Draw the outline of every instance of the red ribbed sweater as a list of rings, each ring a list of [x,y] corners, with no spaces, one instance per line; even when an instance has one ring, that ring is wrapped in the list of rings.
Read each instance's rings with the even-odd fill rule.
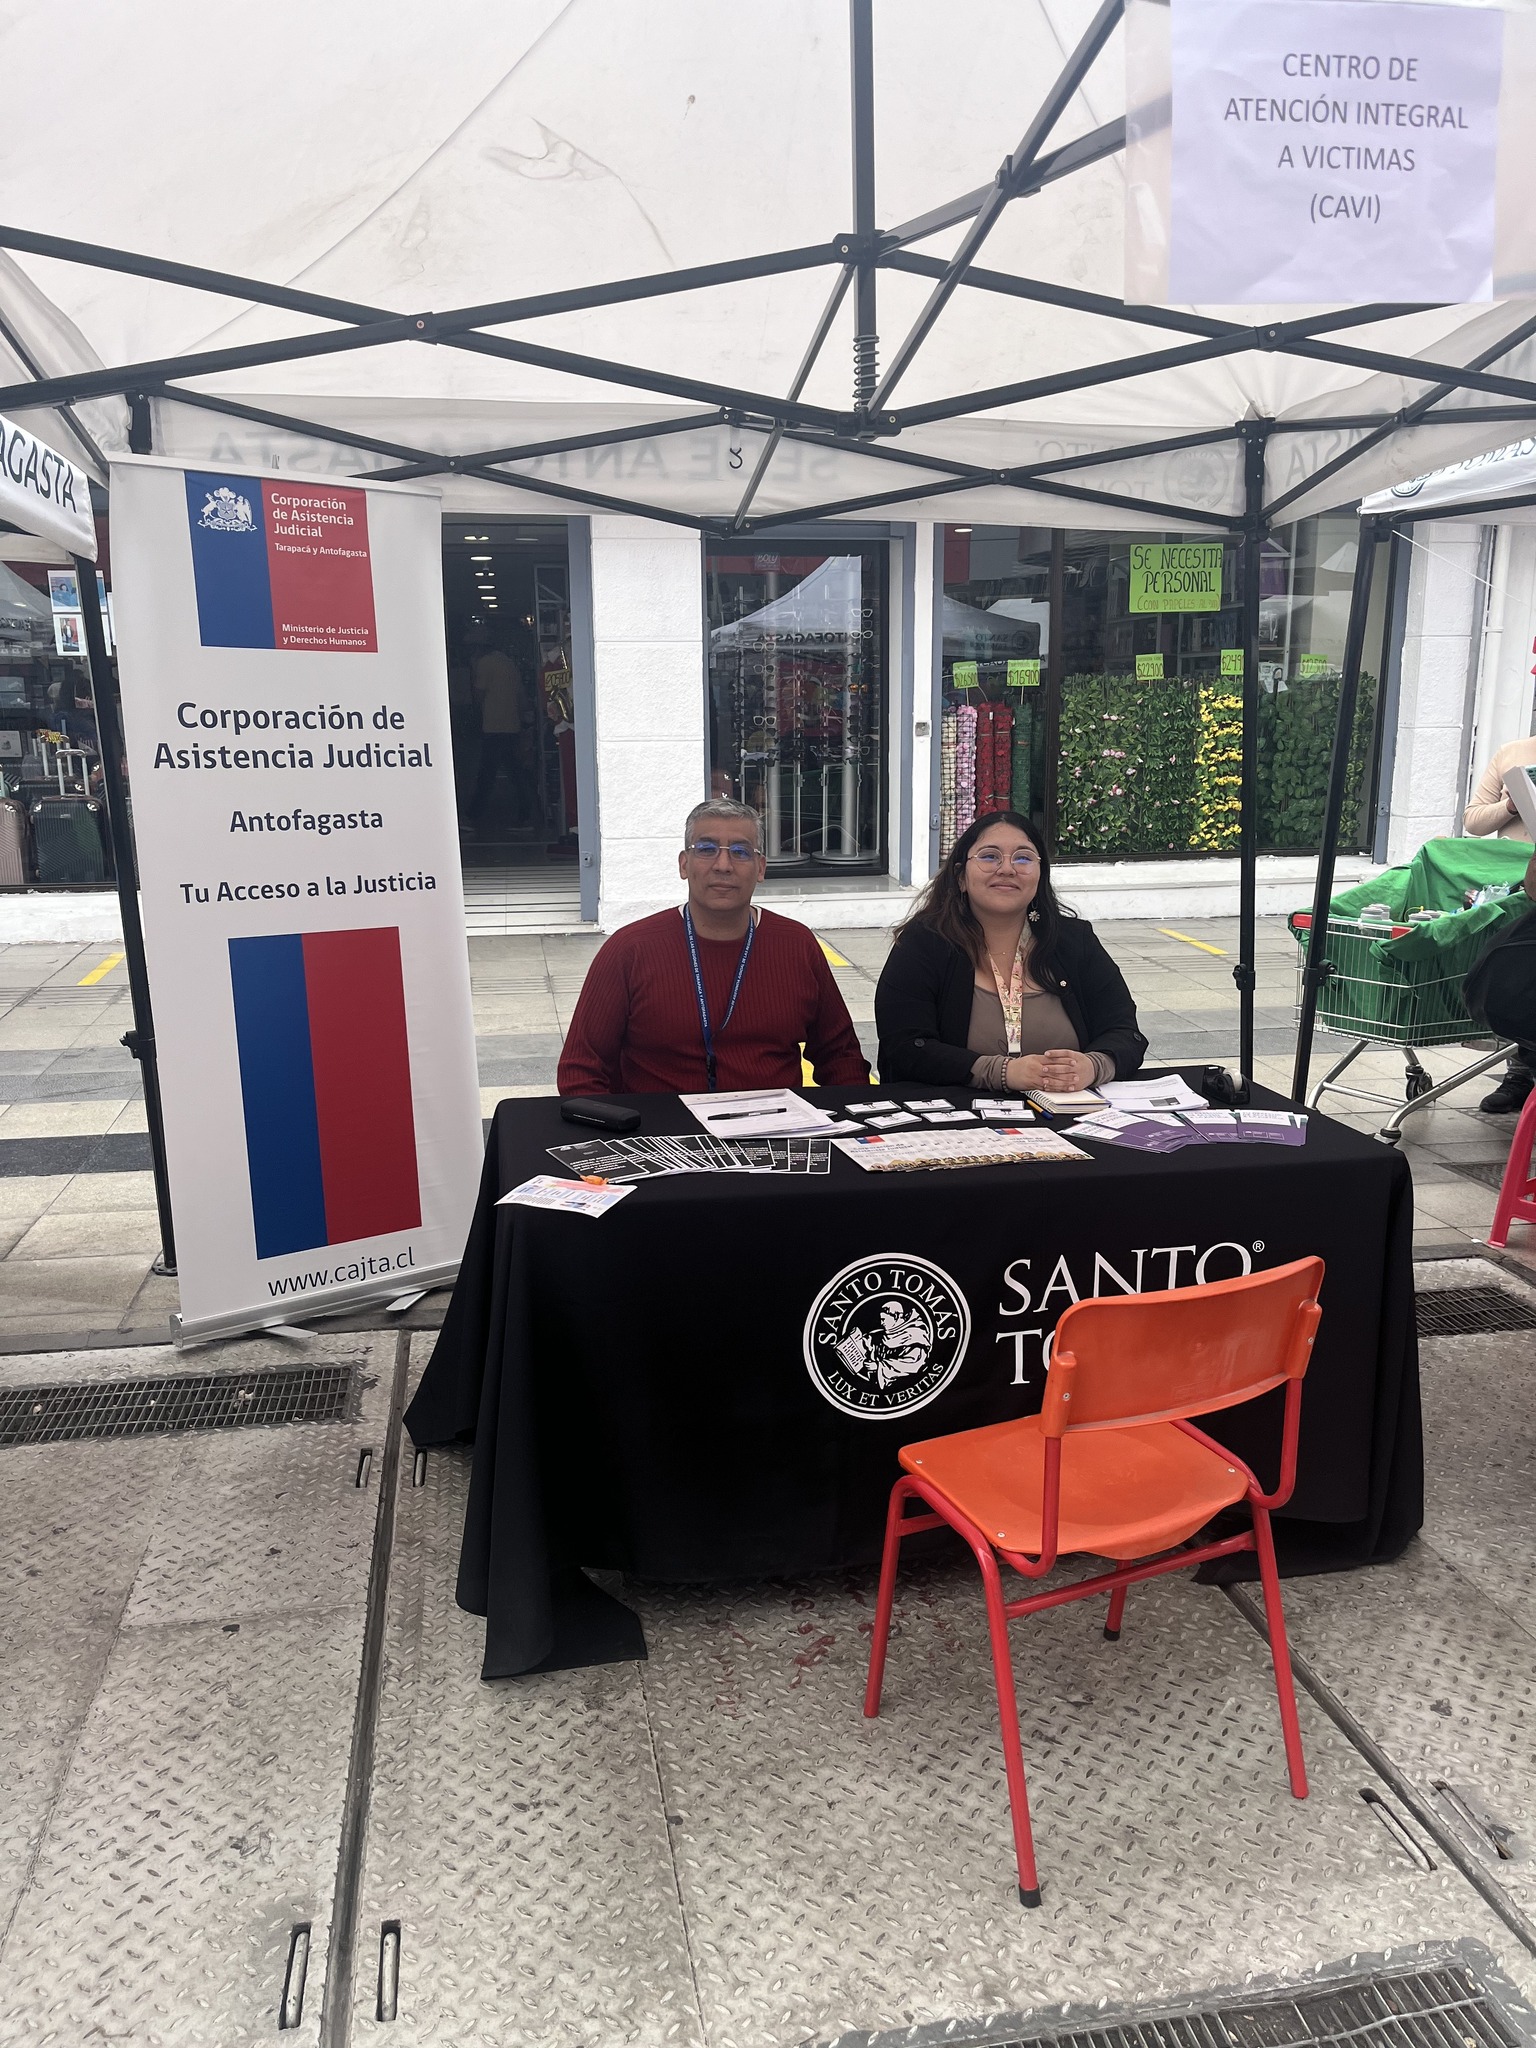
[[[703,1041],[683,918],[675,908],[625,926],[605,943],[588,971],[558,1066],[558,1087],[566,1095],[642,1092],[703,1092],[707,1086]],[[870,1077],[849,1014],[815,937],[802,925],[763,909],[731,1024],[720,1030],[741,952],[741,941],[698,938],[701,971],[714,1027],[718,1088],[725,1090],[801,1084],[800,1044],[820,1084],[864,1086]]]

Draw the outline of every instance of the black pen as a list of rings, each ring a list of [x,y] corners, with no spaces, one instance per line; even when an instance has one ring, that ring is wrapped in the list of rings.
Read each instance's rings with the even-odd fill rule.
[[[736,1120],[774,1114],[789,1114],[787,1106],[776,1107],[716,1113],[709,1117],[709,1122]]]

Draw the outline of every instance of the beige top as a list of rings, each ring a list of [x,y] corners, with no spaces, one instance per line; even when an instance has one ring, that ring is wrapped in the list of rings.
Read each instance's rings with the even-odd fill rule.
[[[1476,837],[1492,834],[1529,843],[1532,836],[1518,817],[1510,817],[1505,795],[1503,778],[1505,770],[1513,765],[1536,769],[1536,735],[1508,742],[1494,752],[1480,777],[1464,814],[1463,832]]]
[[[973,988],[973,1000],[966,1048],[979,1056],[974,1062],[969,1083],[974,1089],[1007,1092],[1007,1066],[1010,1058],[1056,1050],[1081,1050],[1076,1032],[1056,992],[1025,989],[1023,993],[1019,1054],[1009,1055],[1006,1023],[1002,1003],[996,991],[977,984]],[[1114,1067],[1109,1055],[1098,1053],[1090,1055],[1098,1069],[1097,1082],[1113,1079]]]
[[[501,649],[491,649],[477,656],[473,670],[473,686],[480,699],[482,730],[488,734],[517,734],[524,729],[523,681],[519,665]]]

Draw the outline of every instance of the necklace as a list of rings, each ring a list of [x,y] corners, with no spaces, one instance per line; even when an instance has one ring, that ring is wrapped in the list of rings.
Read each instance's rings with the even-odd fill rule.
[[[1022,933],[1014,954],[1008,985],[1006,989],[988,947],[987,958],[1004,1016],[1008,1053],[1016,1056],[1021,1050],[1023,993],[1024,989],[1024,937]]]

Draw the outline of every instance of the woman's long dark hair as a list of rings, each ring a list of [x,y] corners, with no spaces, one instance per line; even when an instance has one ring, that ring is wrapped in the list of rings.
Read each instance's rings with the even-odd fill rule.
[[[1027,927],[1031,941],[1029,961],[1031,976],[1043,989],[1057,986],[1055,958],[1062,919],[1072,914],[1060,905],[1050,880],[1050,859],[1040,834],[1028,818],[1010,809],[981,815],[961,836],[896,933],[898,940],[912,926],[923,926],[935,931],[979,965],[985,955],[982,929],[960,884],[972,849],[988,828],[1005,823],[1024,834],[1035,848],[1039,861],[1039,880],[1030,911],[1034,914]]]

